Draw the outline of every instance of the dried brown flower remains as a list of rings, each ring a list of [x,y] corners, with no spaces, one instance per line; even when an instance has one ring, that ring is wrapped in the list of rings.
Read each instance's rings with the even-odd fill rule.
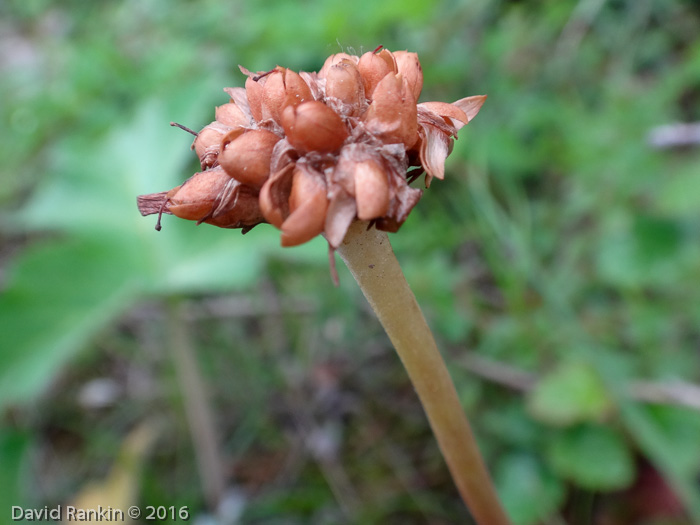
[[[417,54],[405,51],[391,52],[381,48],[358,56],[341,53],[329,56],[318,73],[297,72],[278,66],[271,71],[253,73],[241,67],[247,78],[244,87],[224,88],[231,101],[216,108],[215,120],[196,134],[193,147],[200,160],[202,170],[171,191],[139,196],[137,205],[142,214],[165,213],[226,228],[241,228],[244,232],[265,221],[280,229],[282,246],[295,246],[323,233],[332,250],[340,245],[350,224],[356,219],[370,221],[379,229],[395,233],[423,194],[408,184],[424,171],[426,188],[434,177],[444,178],[444,164],[459,129],[475,117],[487,96],[471,96],[452,103],[434,102],[417,103],[424,80]]]

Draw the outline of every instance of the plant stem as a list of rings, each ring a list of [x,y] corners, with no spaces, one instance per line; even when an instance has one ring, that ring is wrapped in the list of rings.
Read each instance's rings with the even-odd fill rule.
[[[223,458],[217,437],[213,414],[207,399],[205,384],[199,369],[187,324],[184,318],[182,300],[173,297],[168,304],[167,318],[168,344],[175,366],[183,398],[185,413],[193,443],[193,447],[205,497],[211,509],[216,510],[222,498],[225,487],[225,475],[223,469]]]
[[[356,221],[351,226],[338,252],[350,270],[376,314],[399,355],[420,399],[440,448],[457,487],[477,523],[481,525],[504,525],[510,522],[502,507],[460,403],[453,383],[430,330],[398,263],[385,232],[367,228],[367,222]]]

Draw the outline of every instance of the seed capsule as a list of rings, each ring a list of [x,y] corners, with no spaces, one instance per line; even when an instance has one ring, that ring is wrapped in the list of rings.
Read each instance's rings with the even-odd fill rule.
[[[364,86],[362,77],[354,63],[348,60],[343,60],[329,68],[326,78],[326,96],[337,98],[348,107],[348,114],[354,116],[359,115],[361,108],[361,104],[365,99]]]
[[[378,53],[368,52],[363,54],[360,58],[357,67],[363,79],[366,98],[371,99],[375,89],[381,80],[390,73],[397,73],[397,69],[396,62],[393,57],[392,53],[385,49]]]
[[[250,130],[241,133],[235,130],[228,134],[222,141],[219,162],[228,175],[242,183],[257,189],[261,188],[269,176],[270,172],[270,164],[273,148],[280,139],[275,133],[262,129]]]
[[[261,122],[263,114],[262,110],[263,92],[263,86],[259,83],[250,77],[248,77],[245,82],[245,89],[252,117],[257,122]]]
[[[354,170],[355,197],[357,205],[357,217],[361,220],[371,220],[384,216],[387,212],[390,200],[389,184],[386,172],[378,163],[372,160],[366,160],[356,164]]]
[[[330,153],[338,150],[348,136],[348,132],[341,118],[329,107],[318,101],[309,101],[296,106],[288,106],[282,113],[281,123],[290,144],[303,153],[314,151],[324,153]]]
[[[238,127],[250,125],[250,120],[238,106],[234,103],[231,102],[217,107],[215,111],[215,119],[219,123],[229,127]]]
[[[308,241],[323,231],[328,205],[325,183],[322,174],[312,172],[301,166],[297,166],[294,172],[292,187],[289,199],[290,214],[281,227],[281,246],[294,246]]]
[[[406,80],[414,96],[415,101],[418,101],[423,87],[423,74],[419,59],[416,53],[405,51],[397,51],[393,53],[393,55],[396,61],[398,72],[401,73]]]
[[[418,139],[417,107],[411,89],[401,75],[387,74],[377,86],[374,93],[372,102],[364,116],[367,130],[379,137],[386,144],[403,143],[408,150],[415,144]]]
[[[215,121],[203,128],[198,134],[193,143],[193,147],[200,160],[201,165],[203,170],[214,165],[220,151],[220,144],[222,139],[231,128]]]
[[[318,76],[321,78],[325,78],[330,68],[334,65],[344,60],[348,60],[355,64],[357,64],[359,60],[357,56],[351,55],[344,53],[340,53],[329,56],[325,61],[324,64],[320,70],[319,69]]]

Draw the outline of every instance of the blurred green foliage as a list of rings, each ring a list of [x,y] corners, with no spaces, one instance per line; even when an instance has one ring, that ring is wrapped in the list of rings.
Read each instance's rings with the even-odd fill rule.
[[[165,430],[146,465],[140,498],[144,505],[191,505],[196,515],[206,511],[181,401],[185,396],[168,360],[168,300],[184,305],[185,319],[214,407],[230,485],[244,494],[240,512],[243,523],[458,523],[467,519],[401,368],[348,273],[341,269],[341,288],[331,286],[324,243],[318,239],[300,248],[279,249],[276,231],[263,225],[246,235],[166,218],[161,233],[137,213],[134,196],[174,187],[196,169],[189,137],[167,125],[175,120],[196,129],[213,119],[213,106],[226,101],[221,87],[244,84],[237,64],[261,71],[279,64],[299,70],[317,70],[327,55],[341,50],[408,49],[419,52],[425,73],[424,100],[447,100],[484,92],[490,97],[476,121],[461,131],[443,181],[435,181],[393,242],[408,279],[438,337],[508,509],[516,523],[584,523],[603,518],[648,524],[654,509],[639,514],[636,495],[645,488],[639,465],[652,464],[665,478],[695,523],[699,521],[700,413],[675,403],[649,404],[631,396],[631,383],[688,384],[700,381],[700,148],[656,149],[646,139],[656,125],[700,120],[700,7],[691,0],[488,1],[484,0],[230,3],[206,0],[92,2],[28,0],[0,4],[0,151],[2,226],[0,233],[0,487],[0,513],[14,504],[41,506],[68,500],[88,479],[103,476],[127,430],[140,421],[160,417]],[[99,409],[78,402],[91,380],[108,378],[121,388],[115,402]],[[309,445],[316,434],[336,444],[327,458]],[[464,357],[475,353],[493,366],[486,371]],[[654,523],[684,523],[677,514]]]

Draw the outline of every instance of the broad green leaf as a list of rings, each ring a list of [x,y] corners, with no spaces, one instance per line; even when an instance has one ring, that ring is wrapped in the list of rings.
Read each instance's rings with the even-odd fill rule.
[[[499,494],[510,517],[515,525],[526,525],[546,522],[547,518],[556,511],[563,501],[565,494],[564,485],[535,458],[526,454],[512,454],[505,457],[498,462],[494,475]]]
[[[602,491],[621,489],[627,487],[634,479],[635,470],[633,456],[631,451],[621,435],[610,427],[586,424],[567,429],[556,435],[548,451],[549,461],[553,469],[560,475],[587,489]]]
[[[601,379],[594,368],[584,362],[571,362],[564,364],[541,379],[528,398],[528,408],[536,418],[554,425],[568,425],[579,422],[591,420],[601,420],[611,409],[613,405]]]
[[[122,311],[137,294],[131,256],[127,247],[113,243],[75,238],[68,240],[45,243],[29,249],[15,262],[9,273],[8,285],[0,298],[0,331],[3,335],[3,344],[0,353],[0,405],[27,399],[39,393],[65,361],[75,355],[90,337]]]
[[[0,362],[0,403],[27,399],[41,391],[63,363],[77,353],[91,337],[129,305],[144,295],[192,292],[218,292],[250,286],[264,269],[264,253],[279,242],[273,231],[254,231],[243,238],[240,233],[165,217],[163,232],[154,231],[155,217],[142,218],[136,207],[136,194],[167,189],[175,185],[178,177],[185,178],[183,160],[188,151],[189,138],[182,144],[169,137],[168,119],[158,104],[147,104],[134,121],[117,130],[98,148],[65,147],[57,157],[57,171],[36,194],[15,222],[27,229],[60,231],[63,240],[39,243],[17,258],[7,277],[6,289],[0,299],[0,317],[4,342]]]

